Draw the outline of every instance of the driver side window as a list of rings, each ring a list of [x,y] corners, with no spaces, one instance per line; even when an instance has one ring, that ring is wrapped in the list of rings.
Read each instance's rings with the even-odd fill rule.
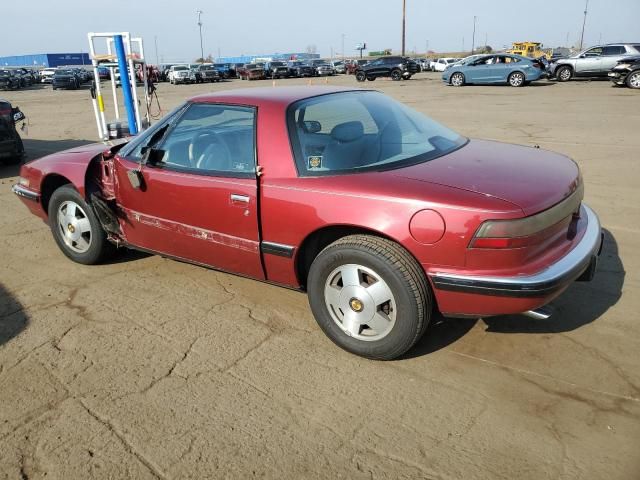
[[[595,47],[597,48],[593,48],[585,52],[585,56],[588,57],[597,57],[601,55],[602,53],[602,47]]]
[[[254,132],[255,112],[253,108],[228,105],[195,103],[187,109],[157,148],[163,151],[162,160],[155,166],[173,170],[212,175],[239,177],[249,177],[255,175],[255,137]]]

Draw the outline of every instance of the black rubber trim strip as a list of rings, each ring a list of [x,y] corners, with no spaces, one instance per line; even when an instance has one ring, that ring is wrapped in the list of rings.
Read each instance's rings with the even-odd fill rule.
[[[269,254],[288,258],[292,258],[294,253],[295,247],[271,242],[262,241],[260,247],[262,254]]]
[[[557,278],[552,281],[527,284],[506,285],[482,280],[454,279],[432,277],[435,288],[441,290],[451,291],[492,296],[517,297],[521,298],[540,297],[550,294],[568,285],[578,278],[591,265],[591,256],[577,268],[564,277]]]

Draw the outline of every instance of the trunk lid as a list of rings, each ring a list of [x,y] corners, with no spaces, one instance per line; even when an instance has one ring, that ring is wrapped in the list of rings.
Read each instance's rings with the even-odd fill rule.
[[[580,173],[576,164],[569,158],[563,155],[535,148],[490,141],[472,139],[467,145],[452,153],[424,163],[393,171],[395,176],[457,188],[500,199],[516,205],[521,208],[526,216],[540,212],[558,203],[575,191],[579,184]]]

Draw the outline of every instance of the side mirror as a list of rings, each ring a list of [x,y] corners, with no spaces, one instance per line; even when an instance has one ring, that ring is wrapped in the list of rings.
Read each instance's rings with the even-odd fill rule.
[[[586,54],[583,54],[579,55],[579,58],[586,58],[587,56]]]
[[[307,133],[317,133],[321,131],[322,129],[320,122],[316,121],[304,121],[303,124],[304,124],[304,128]]]

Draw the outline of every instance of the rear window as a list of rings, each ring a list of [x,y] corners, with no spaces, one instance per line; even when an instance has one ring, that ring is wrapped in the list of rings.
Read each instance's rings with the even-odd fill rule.
[[[453,151],[466,143],[466,139],[425,116],[378,92],[365,91],[330,94],[299,101],[288,108],[287,117],[289,132],[298,172],[302,176],[332,175],[362,171],[384,170],[427,161]]]
[[[639,54],[640,52],[640,44],[635,44],[631,46],[634,48]]]
[[[609,55],[607,56],[616,55],[621,55],[626,53],[626,51],[625,47],[620,45],[621,46],[607,46],[603,48],[603,55]]]

